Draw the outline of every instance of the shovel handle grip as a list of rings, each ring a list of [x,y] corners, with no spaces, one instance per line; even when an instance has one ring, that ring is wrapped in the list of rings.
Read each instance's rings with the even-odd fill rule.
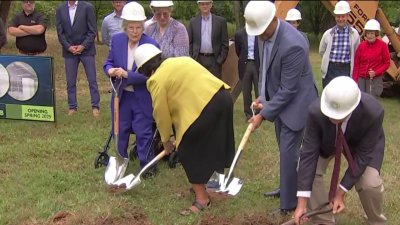
[[[119,131],[119,98],[120,97],[116,96],[114,98],[113,110],[114,109],[113,115],[114,119],[113,121],[114,125],[114,135],[118,135]]]
[[[247,128],[244,135],[243,136],[238,148],[239,149],[241,150],[244,149],[245,146],[253,129],[253,123],[250,123]]]

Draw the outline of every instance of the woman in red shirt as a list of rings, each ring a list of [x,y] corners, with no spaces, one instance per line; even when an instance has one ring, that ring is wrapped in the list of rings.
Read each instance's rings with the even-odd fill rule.
[[[383,73],[387,70],[390,64],[390,57],[388,48],[386,44],[381,40],[376,38],[379,36],[380,29],[380,25],[378,21],[374,19],[371,19],[365,24],[364,31],[365,40],[359,45],[356,51],[354,66],[353,71],[353,79],[357,82],[359,87],[361,91],[367,92],[376,97],[380,96],[383,90],[383,84],[382,77]]]

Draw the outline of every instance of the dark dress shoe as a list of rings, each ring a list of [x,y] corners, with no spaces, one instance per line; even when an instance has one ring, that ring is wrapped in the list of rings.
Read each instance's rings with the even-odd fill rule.
[[[279,198],[280,196],[280,188],[279,188],[275,190],[270,192],[265,192],[264,195],[266,197]]]
[[[156,167],[153,167],[149,169],[142,174],[142,178],[145,179],[143,180],[150,179],[156,176],[158,171]]]
[[[209,180],[206,185],[207,188],[212,189],[219,189],[220,187],[219,181],[217,180]]]
[[[280,211],[281,215],[285,216],[289,214],[292,214],[295,210],[297,208],[293,208],[291,209],[280,209]]]

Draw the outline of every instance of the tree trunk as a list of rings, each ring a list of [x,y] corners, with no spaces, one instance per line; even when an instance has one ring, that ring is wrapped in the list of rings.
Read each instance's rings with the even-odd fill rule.
[[[6,27],[8,15],[9,14],[9,10],[11,5],[11,1],[0,1],[0,16]]]
[[[240,5],[240,1],[233,1],[233,6],[234,16],[235,20],[236,30],[240,29],[242,26],[241,22],[240,21],[241,14]]]

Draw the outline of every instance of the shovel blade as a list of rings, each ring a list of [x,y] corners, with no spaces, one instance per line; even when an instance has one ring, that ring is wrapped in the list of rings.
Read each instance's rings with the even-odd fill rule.
[[[138,177],[135,178],[137,179],[133,179],[126,187],[126,189],[127,191],[135,187],[136,186],[138,186],[141,182],[139,175]]]
[[[231,195],[234,196],[238,194],[242,187],[244,182],[240,179],[235,177],[235,178],[232,179],[232,180],[227,187],[226,190],[230,196]]]
[[[126,187],[134,180],[135,176],[132,174],[130,174],[114,182],[113,185],[121,186],[125,186]]]
[[[109,185],[111,185],[116,181],[117,175],[117,170],[118,172],[117,166],[117,162],[115,157],[111,157],[110,156],[109,161],[105,170],[104,175],[105,182]]]
[[[121,159],[112,156],[112,157],[109,158],[109,161],[104,173],[104,178],[107,185],[111,185],[115,182],[119,180],[124,176],[126,169],[128,165],[128,159],[121,158]]]

